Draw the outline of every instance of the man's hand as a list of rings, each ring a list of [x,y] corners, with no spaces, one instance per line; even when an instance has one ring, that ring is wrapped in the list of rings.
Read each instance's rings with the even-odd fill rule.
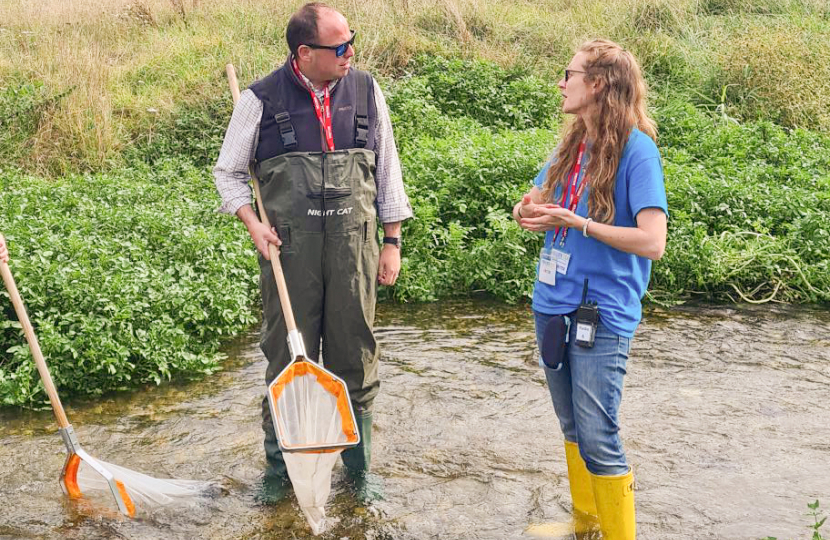
[[[380,285],[390,286],[394,285],[399,275],[401,266],[400,249],[394,245],[388,244],[384,244],[380,255],[378,271],[378,281]]]
[[[8,263],[9,258],[7,248],[6,250],[5,240],[1,234],[0,237],[0,261],[2,261]]]
[[[273,243],[278,249],[282,242],[274,229],[270,229],[261,222],[259,220],[251,205],[244,205],[237,212],[237,217],[245,224],[254,243],[258,251],[264,256],[266,260],[271,260],[268,245]]]
[[[273,228],[269,229],[263,224],[257,221],[248,226],[248,229],[252,239],[258,251],[264,256],[266,260],[271,260],[268,244],[274,244],[277,248],[277,255],[279,255],[279,247],[282,243],[276,232]]]
[[[389,286],[394,285],[399,275],[401,267],[400,248],[399,246],[383,243],[378,268],[378,280],[379,284]],[[383,224],[384,237],[401,238],[401,222],[389,222]]]

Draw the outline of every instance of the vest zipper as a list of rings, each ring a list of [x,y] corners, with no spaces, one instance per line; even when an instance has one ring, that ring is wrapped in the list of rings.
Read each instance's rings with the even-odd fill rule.
[[[321,256],[321,262],[324,269],[326,265],[326,251],[325,247],[327,244],[327,239],[326,194],[326,163],[328,154],[325,150],[322,154],[321,162],[322,182],[322,209],[323,229],[322,234],[323,236],[322,241],[323,248]]]
[[[322,182],[321,190],[322,208],[324,220],[326,215],[326,163],[327,153],[323,152],[321,160],[321,164]],[[324,222],[324,231],[325,229],[325,220]]]

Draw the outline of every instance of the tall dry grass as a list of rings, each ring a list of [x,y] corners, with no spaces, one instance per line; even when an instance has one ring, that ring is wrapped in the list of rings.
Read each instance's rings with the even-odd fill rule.
[[[731,109],[740,117],[763,118],[788,126],[820,126],[826,129],[830,126],[830,34],[810,26],[780,23],[776,26],[752,24],[737,31],[718,53],[717,60],[722,67],[722,88]]]
[[[488,59],[506,67],[519,64],[545,76],[558,77],[577,44],[594,37],[609,37],[636,53],[657,92],[686,92],[692,101],[716,100],[722,94],[735,101],[750,96],[761,98],[736,111],[749,115],[781,110],[780,121],[830,131],[830,118],[820,113],[830,102],[826,68],[814,69],[825,58],[830,28],[823,0],[754,0],[746,4],[732,0],[516,0],[334,0],[330,3],[345,14],[358,32],[357,65],[389,78],[401,74],[412,57],[424,53]],[[233,61],[244,84],[272,71],[285,58],[284,24],[301,1],[273,0],[95,0],[0,0],[0,96],[13,101],[17,87],[27,82],[42,83],[46,96],[28,139],[5,160],[40,173],[60,174],[70,170],[96,170],[119,165],[126,150],[163,132],[186,110],[209,104],[212,110],[227,97],[222,66]],[[789,27],[800,29],[804,38],[791,48],[779,48]],[[793,79],[792,91],[784,96],[777,92],[778,81]],[[749,65],[751,77],[737,77]]]

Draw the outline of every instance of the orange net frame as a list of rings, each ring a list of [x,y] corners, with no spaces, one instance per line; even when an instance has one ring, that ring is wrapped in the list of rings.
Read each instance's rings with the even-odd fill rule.
[[[269,389],[273,404],[277,404],[285,391],[297,378],[309,375],[315,377],[318,385],[335,398],[337,410],[342,424],[342,432],[345,437],[345,441],[331,448],[323,448],[311,449],[302,451],[312,453],[322,453],[335,452],[358,443],[359,437],[354,420],[347,390],[343,382],[338,379],[315,363],[308,361],[297,361],[288,366],[279,376]],[[330,441],[307,441],[302,446],[314,447],[318,446],[332,446]],[[292,446],[290,441],[284,441],[285,433],[280,433],[280,439],[286,447]],[[275,405],[274,412],[278,415],[278,409]]]

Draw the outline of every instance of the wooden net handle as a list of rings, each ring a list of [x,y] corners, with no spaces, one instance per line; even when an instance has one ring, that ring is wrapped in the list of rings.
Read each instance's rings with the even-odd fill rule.
[[[19,320],[24,329],[24,333],[52,406],[60,428],[66,428],[70,425],[41,351],[38,341],[13,277],[7,263],[0,260],[0,273],[8,291]],[[5,242],[2,234],[0,234],[0,242]]]
[[[281,305],[286,323],[287,331],[290,333],[296,329],[296,323],[294,318],[286,283],[280,260],[278,251],[275,245],[269,242],[268,246],[271,264],[277,287]],[[259,182],[251,165],[249,171],[254,188],[256,201],[262,223],[271,229],[272,227],[265,211],[261,194]],[[234,105],[238,102],[240,94],[238,82],[233,64],[226,64],[226,71],[230,88],[233,98]]]

